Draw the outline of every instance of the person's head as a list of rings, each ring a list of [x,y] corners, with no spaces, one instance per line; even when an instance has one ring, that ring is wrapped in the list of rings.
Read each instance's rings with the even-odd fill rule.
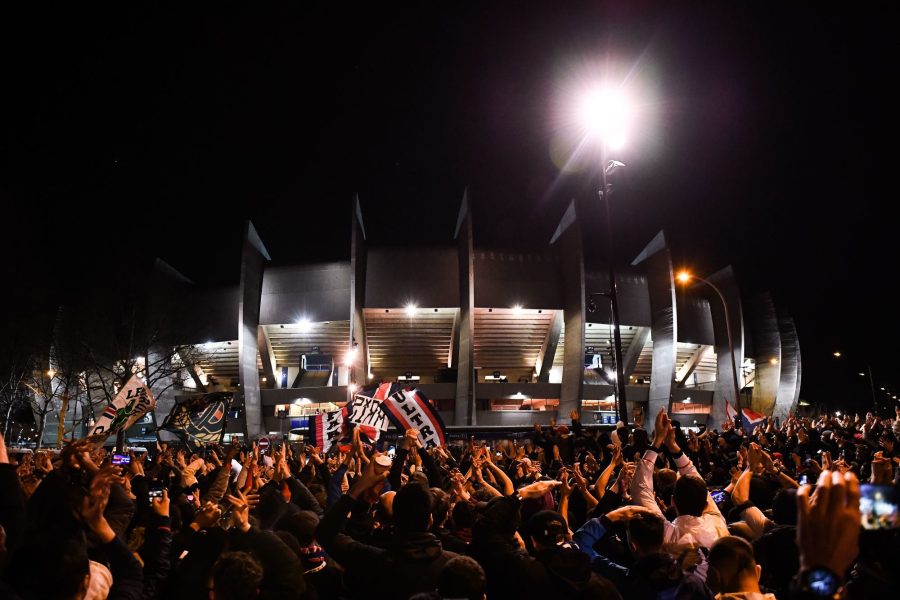
[[[702,515],[707,505],[707,501],[708,493],[706,483],[698,477],[692,476],[681,476],[675,483],[673,495],[674,504],[679,515],[690,515],[698,517]]]
[[[210,600],[239,600],[257,597],[263,577],[263,569],[259,562],[249,554],[244,552],[228,552],[222,554],[215,563],[212,570],[212,583],[210,593]]]
[[[531,536],[533,547],[537,550],[558,545],[566,539],[568,532],[568,528],[564,519],[558,512],[551,510],[543,510],[534,514],[528,522],[528,534]]]
[[[714,594],[719,594],[743,592],[758,592],[761,569],[756,563],[753,548],[750,543],[740,537],[728,536],[719,539],[713,544],[708,558],[709,568],[707,583]]]
[[[441,570],[438,580],[438,593],[444,598],[475,600],[483,600],[485,595],[486,577],[483,569],[475,560],[467,556],[460,555],[449,560]]]
[[[452,524],[454,530],[471,529],[475,523],[476,513],[475,508],[470,502],[458,502],[453,506],[452,513]]]
[[[426,486],[415,483],[410,483],[399,490],[394,497],[393,508],[394,523],[397,530],[409,533],[426,531],[430,528],[432,521],[433,498],[430,490]]]
[[[90,562],[85,544],[74,540],[66,539],[61,541],[47,540],[21,547],[14,555],[7,569],[10,582],[23,600],[39,599],[80,600],[86,596],[90,580]],[[52,576],[48,576],[48,565],[52,565]]]
[[[869,448],[865,443],[861,443],[856,445],[855,452],[855,460],[861,463],[867,461],[869,458]]]
[[[639,512],[627,522],[627,534],[628,542],[633,554],[638,557],[658,553],[662,547],[664,538],[664,525],[663,518],[659,515],[646,512]]]
[[[642,448],[646,447],[650,445],[649,436],[646,430],[640,428],[636,428],[633,433],[633,445],[636,447]]]
[[[319,517],[313,511],[304,510],[290,515],[280,520],[277,525],[277,529],[283,530],[292,534],[300,545],[305,547],[311,544],[315,541],[315,530],[319,523]]]
[[[442,527],[445,523],[448,517],[450,508],[450,495],[441,489],[433,486],[430,490],[433,497],[432,519],[435,525]]]
[[[667,504],[670,502],[673,492],[675,483],[677,479],[677,474],[674,470],[668,469],[661,469],[653,474],[654,485],[654,489],[659,497]]]

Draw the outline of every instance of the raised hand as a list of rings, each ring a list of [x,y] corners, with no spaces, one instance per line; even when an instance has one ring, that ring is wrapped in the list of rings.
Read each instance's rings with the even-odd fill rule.
[[[861,517],[859,506],[860,495],[858,479],[850,472],[843,474],[824,470],[820,475],[815,491],[810,498],[811,485],[802,485],[797,493],[798,514],[797,541],[800,550],[801,568],[827,567],[839,576],[843,577],[859,553],[859,537]]]
[[[215,504],[211,502],[207,502],[200,511],[196,512],[194,518],[193,522],[191,525],[195,530],[206,529],[216,524],[221,516],[221,509]]]
[[[665,441],[667,436],[670,423],[669,418],[666,412],[665,408],[661,408],[656,417],[654,427],[654,434],[655,440],[653,445],[656,447],[660,447]]]
[[[233,507],[232,514],[232,523],[234,527],[243,532],[246,532],[250,530],[249,517],[250,504],[247,497],[238,490],[235,495],[228,495],[227,498]]]
[[[169,517],[170,501],[168,494],[168,490],[164,488],[163,491],[162,497],[153,498],[151,502],[151,508],[155,514],[162,516]]]
[[[388,477],[389,471],[385,470],[379,472],[376,470],[377,458],[381,454],[376,452],[371,461],[366,465],[358,479],[349,491],[349,495],[354,499],[358,499],[360,495],[372,489],[377,485],[384,481]]]

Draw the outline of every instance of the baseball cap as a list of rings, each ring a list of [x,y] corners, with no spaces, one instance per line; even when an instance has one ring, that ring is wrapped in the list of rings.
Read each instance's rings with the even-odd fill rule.
[[[564,539],[568,532],[568,528],[563,518],[558,512],[551,510],[541,510],[533,515],[529,521],[527,531],[529,535],[543,545],[555,545]]]

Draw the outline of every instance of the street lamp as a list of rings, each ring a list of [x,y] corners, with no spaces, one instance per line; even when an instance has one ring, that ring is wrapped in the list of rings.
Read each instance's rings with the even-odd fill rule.
[[[599,195],[603,202],[607,230],[606,247],[609,292],[604,294],[610,299],[612,323],[614,338],[614,360],[616,368],[616,388],[619,420],[628,424],[628,415],[621,343],[620,323],[614,263],[610,201],[613,189],[608,177],[625,164],[618,161],[609,159],[609,152],[619,150],[624,143],[631,118],[631,105],[618,88],[597,88],[590,91],[581,98],[578,116],[586,138],[591,138],[599,142],[602,183]]]
[[[724,296],[718,288],[711,282],[703,278],[693,275],[686,271],[681,271],[676,278],[680,283],[685,284],[691,280],[695,279],[709,286],[715,291],[722,303],[725,315],[725,323],[727,334],[727,339],[730,355],[729,361],[731,365],[736,406],[737,411],[741,409],[740,394],[740,390],[735,359],[735,354],[728,305]]]

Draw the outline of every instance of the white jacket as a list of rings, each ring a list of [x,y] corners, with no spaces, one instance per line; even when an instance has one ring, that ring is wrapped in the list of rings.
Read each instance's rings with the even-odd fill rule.
[[[664,544],[697,544],[709,548],[718,538],[730,535],[724,517],[708,493],[707,498],[707,506],[702,516],[681,515],[672,522],[665,521]],[[662,512],[656,502],[653,484],[653,475],[657,454],[654,450],[647,450],[638,464],[631,486],[631,493],[635,503],[655,511],[662,516]],[[680,476],[694,476],[700,478],[699,474],[689,458],[684,454],[675,460]]]

